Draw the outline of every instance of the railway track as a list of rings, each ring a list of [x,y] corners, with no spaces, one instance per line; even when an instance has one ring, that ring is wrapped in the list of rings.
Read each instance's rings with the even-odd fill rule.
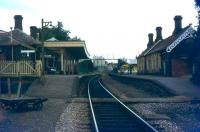
[[[144,131],[153,132],[157,132],[157,130],[139,116],[129,108],[105,88],[101,83],[98,77],[94,77],[96,78],[91,79],[88,84],[88,94],[90,105],[93,120],[94,128],[96,132],[112,132],[135,131],[140,131],[138,132]],[[93,101],[93,98],[113,98],[114,102],[106,102],[102,103],[98,102],[98,103]]]

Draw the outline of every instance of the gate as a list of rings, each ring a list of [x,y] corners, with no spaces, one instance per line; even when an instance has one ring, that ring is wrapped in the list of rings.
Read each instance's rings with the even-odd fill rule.
[[[32,61],[6,61],[2,60],[4,61],[0,61],[0,76],[5,76],[10,77],[15,76],[13,77],[18,76],[30,76],[37,77],[41,76],[42,67],[42,63],[41,60],[37,60],[34,64]]]

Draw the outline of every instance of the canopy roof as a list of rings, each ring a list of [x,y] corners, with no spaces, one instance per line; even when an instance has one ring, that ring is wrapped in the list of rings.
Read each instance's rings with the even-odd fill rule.
[[[76,58],[83,59],[89,58],[90,55],[89,54],[86,47],[85,41],[47,41],[45,42],[44,43],[44,47],[47,48],[64,48],[66,52],[71,54],[72,55]]]

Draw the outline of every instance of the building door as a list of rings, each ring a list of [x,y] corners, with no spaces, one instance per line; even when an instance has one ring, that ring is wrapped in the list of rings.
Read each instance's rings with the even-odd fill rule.
[[[191,65],[188,59],[172,59],[172,76],[178,77],[182,76],[191,75],[192,73],[192,63]]]

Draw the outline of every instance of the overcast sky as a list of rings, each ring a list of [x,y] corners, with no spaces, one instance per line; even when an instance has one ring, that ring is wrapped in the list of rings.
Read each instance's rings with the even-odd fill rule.
[[[41,17],[46,21],[52,20],[55,25],[58,21],[62,21],[65,29],[70,29],[72,37],[77,35],[77,36],[86,41],[87,48],[90,54],[93,55],[113,56],[119,57],[134,58],[145,49],[148,41],[147,33],[154,33],[154,40],[156,36],[155,31],[156,26],[161,26],[163,29],[163,38],[165,38],[172,34],[174,27],[174,21],[173,19],[175,15],[182,15],[183,19],[182,21],[183,27],[189,25],[191,22],[195,27],[197,23],[196,17],[197,13],[194,7],[194,0],[0,0],[0,12],[1,16],[0,21],[0,30],[10,31],[10,27],[14,27],[14,22],[13,15],[23,15],[23,28],[25,32],[29,34],[29,27],[33,25],[40,27],[41,25]]]

